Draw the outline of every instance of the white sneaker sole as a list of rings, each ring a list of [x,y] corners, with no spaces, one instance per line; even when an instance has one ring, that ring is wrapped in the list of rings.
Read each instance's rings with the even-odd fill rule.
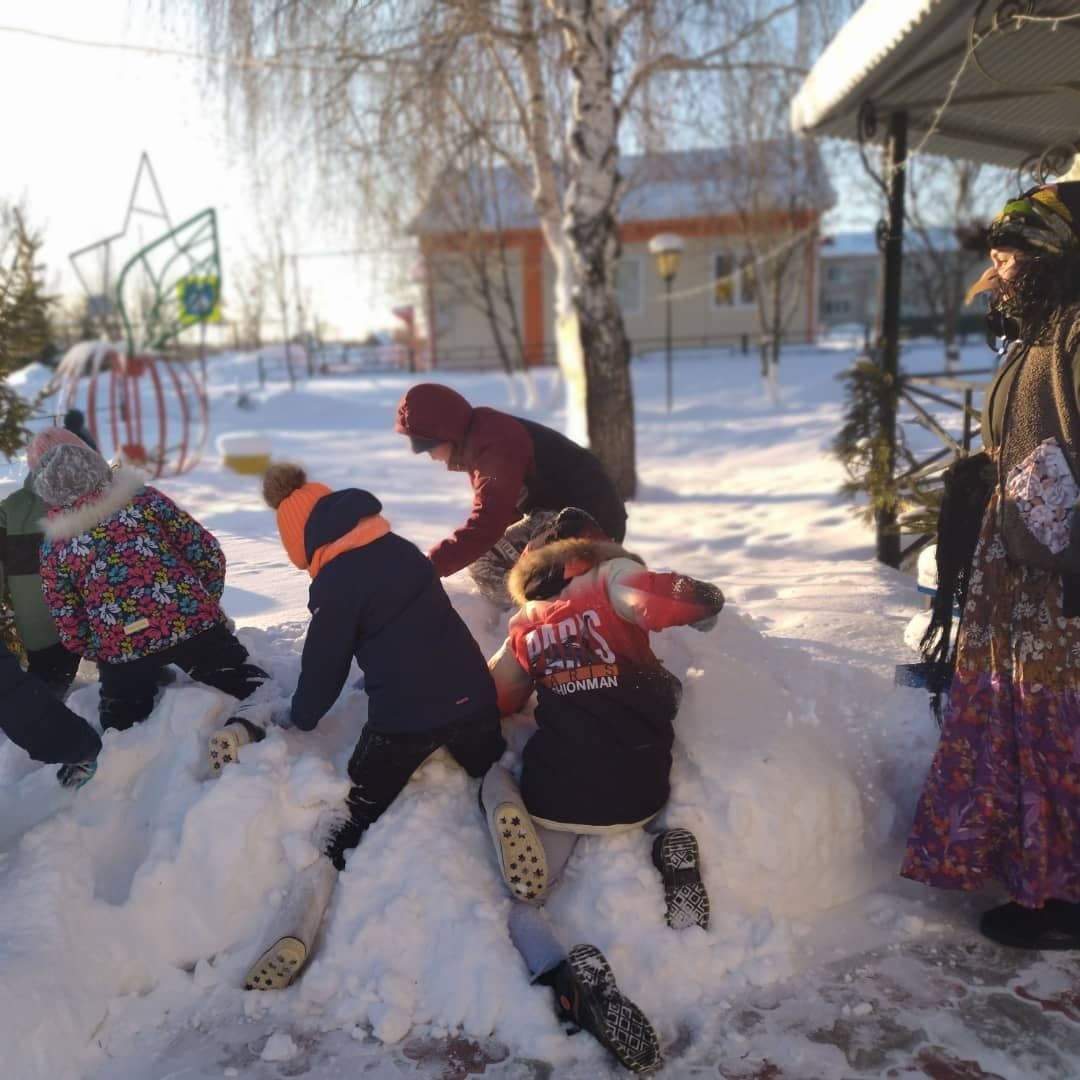
[[[208,759],[211,778],[219,776],[226,765],[239,760],[239,749],[242,744],[239,734],[234,727],[228,726],[221,729],[211,736],[208,742]]]
[[[297,937],[286,937],[279,940],[258,959],[248,972],[245,981],[245,988],[251,990],[279,990],[287,988],[302,970],[308,954],[307,946]]]
[[[539,903],[544,897],[547,887],[547,870],[545,853],[529,815],[517,803],[507,802],[497,806],[492,817],[492,825],[499,853],[501,870],[506,884],[518,899]]]

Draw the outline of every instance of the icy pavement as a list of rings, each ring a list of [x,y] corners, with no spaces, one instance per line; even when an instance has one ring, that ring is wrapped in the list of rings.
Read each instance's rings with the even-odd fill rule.
[[[733,998],[721,1022],[719,1039],[704,1039],[687,1029],[665,1051],[664,1077],[720,1077],[724,1080],[851,1080],[920,1077],[942,1080],[1060,1080],[1076,1076],[1080,1050],[1080,971],[1070,954],[1040,954],[999,949],[970,934],[959,940],[893,945],[805,971],[790,981]],[[263,1080],[300,1077],[310,1080],[337,1080],[341,1075],[459,1080],[478,1075],[498,1080],[582,1080],[629,1075],[614,1066],[607,1070],[594,1059],[555,1066],[539,1060],[516,1057],[499,1041],[423,1035],[389,1048],[363,1031],[320,1033],[269,1026],[258,1019],[216,1026],[211,1019],[192,1016],[159,1039],[140,1037],[124,1057],[103,1064],[86,1080],[192,1080],[219,1076]]]

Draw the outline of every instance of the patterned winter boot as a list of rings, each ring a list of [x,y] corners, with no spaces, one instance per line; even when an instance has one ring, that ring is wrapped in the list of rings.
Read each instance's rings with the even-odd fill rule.
[[[211,779],[219,776],[222,770],[227,764],[239,760],[239,750],[241,746],[260,741],[265,737],[265,729],[241,717],[232,717],[223,728],[210,737],[208,744],[208,756]]]
[[[657,1037],[649,1021],[639,1007],[620,993],[609,965],[602,953],[592,945],[580,944],[572,947],[565,961],[536,980],[553,987],[560,1020],[572,1026],[570,1030],[587,1030],[630,1071],[640,1073],[652,1072],[663,1064]]]
[[[662,832],[655,840],[652,851],[653,862],[662,876],[667,907],[666,920],[670,927],[679,930],[696,925],[707,930],[710,911],[709,900],[701,877],[699,850],[695,836],[687,829],[677,828]]]

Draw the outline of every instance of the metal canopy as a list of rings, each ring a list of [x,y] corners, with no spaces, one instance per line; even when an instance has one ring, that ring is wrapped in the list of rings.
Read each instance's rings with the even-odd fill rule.
[[[822,54],[791,104],[790,120],[793,131],[882,143],[887,212],[877,231],[883,262],[879,327],[873,354],[877,369],[876,426],[888,449],[883,464],[889,479],[875,509],[878,559],[897,567],[902,556],[898,518],[899,491],[896,430],[899,395],[905,379],[899,368],[899,332],[907,163],[911,155],[934,153],[1017,169],[1021,185],[1080,174],[1080,0],[866,0]]]
[[[1039,180],[1066,174],[1080,150],[1080,0],[866,0],[824,51],[791,103],[790,122],[795,131],[876,142],[883,136],[884,119],[894,113],[906,113],[910,149],[1010,167]]]

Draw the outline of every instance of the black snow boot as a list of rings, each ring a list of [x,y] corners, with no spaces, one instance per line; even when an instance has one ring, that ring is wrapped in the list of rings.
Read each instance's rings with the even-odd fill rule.
[[[1080,949],[1080,904],[1051,899],[1041,908],[1029,908],[1014,902],[1003,904],[984,913],[980,920],[980,932],[992,941],[1005,946],[1038,950],[1059,950]]]
[[[600,951],[591,945],[579,944],[571,949],[566,959],[555,968],[539,977],[537,981],[553,987],[559,1019],[572,1026],[570,1030],[586,1030],[614,1055],[625,1068],[636,1073],[652,1072],[663,1064],[657,1037],[649,1021],[639,1007],[620,993],[609,965]]]
[[[320,845],[322,851],[338,871],[345,870],[345,853],[353,849],[357,846],[364,831],[361,826],[345,814],[335,813],[327,821],[322,823],[322,833]]]
[[[655,840],[652,851],[653,862],[662,876],[667,907],[666,920],[669,926],[679,930],[696,925],[707,930],[710,911],[709,900],[701,877],[699,850],[695,836],[687,829],[677,828],[662,832]]]

